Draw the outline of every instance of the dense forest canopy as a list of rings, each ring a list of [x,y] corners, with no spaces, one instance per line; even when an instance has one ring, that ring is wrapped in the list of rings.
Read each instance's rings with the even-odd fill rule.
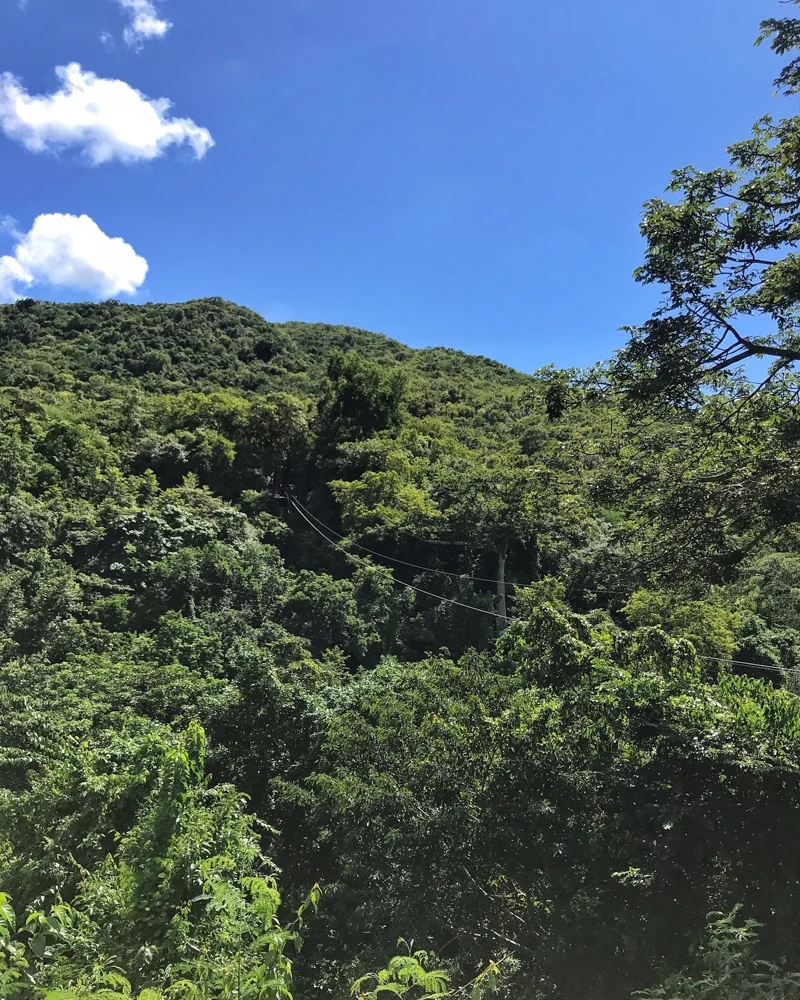
[[[669,198],[645,206],[646,260],[638,276],[665,288],[665,304],[599,374],[544,369],[531,376],[448,349],[413,350],[372,332],[319,324],[275,323],[219,298],[167,304],[15,302],[0,309],[0,997],[151,999],[355,996],[588,998],[798,997],[800,869],[800,487],[795,267],[798,119],[760,123],[722,171],[679,171]],[[777,53],[794,50],[800,35],[794,19],[763,25]],[[772,363],[760,386],[738,367],[754,356]],[[799,70],[790,61],[778,83],[794,94]],[[741,316],[769,321],[758,336],[740,330]]]
[[[291,987],[297,995],[346,995],[350,982],[379,967],[398,989],[451,991],[467,984],[540,996],[609,996],[646,988],[684,963],[710,912],[743,905],[745,918],[768,923],[765,956],[777,961],[793,953],[799,707],[794,672],[800,667],[800,559],[791,522],[766,534],[744,510],[719,517],[726,485],[708,477],[705,506],[673,472],[706,433],[681,414],[640,426],[617,396],[576,389],[568,374],[547,369],[532,377],[448,350],[414,351],[364,331],[269,322],[219,299],[174,305],[56,304],[24,301],[0,309],[2,707],[0,824],[8,996],[71,984],[74,991],[150,989],[178,996],[262,996],[290,988],[290,952],[304,939]],[[692,575],[667,539],[692,531]],[[411,942],[405,965],[389,967],[400,938]],[[710,408],[736,404],[714,396]]]

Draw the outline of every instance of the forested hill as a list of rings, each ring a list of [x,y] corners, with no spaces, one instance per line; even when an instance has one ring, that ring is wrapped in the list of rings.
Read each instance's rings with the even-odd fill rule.
[[[795,995],[791,970],[800,967],[797,832],[800,827],[800,560],[796,412],[777,394],[717,388],[691,407],[672,406],[643,419],[612,389],[551,368],[526,376],[492,361],[442,349],[415,350],[366,331],[301,323],[275,324],[218,298],[173,305],[57,304],[21,300],[0,310],[0,895],[0,997],[205,998],[336,997],[389,991],[412,999],[448,995],[613,1000],[639,992],[684,1000],[724,973],[743,997]],[[752,920],[768,925],[760,943]]]
[[[528,382],[525,376],[494,361],[443,348],[415,350],[381,335],[348,327],[301,323],[272,323],[250,310],[214,297],[177,304],[67,303],[28,302],[0,307],[0,341],[3,345],[3,384],[22,384],[34,373],[52,380],[54,388],[71,388],[77,383],[83,391],[91,391],[93,374],[118,381],[133,380],[150,390],[226,387],[250,391],[318,391],[325,373],[326,359],[335,351],[356,351],[363,357],[385,365],[402,364],[413,386],[435,405],[453,404],[456,395],[473,404],[506,389],[520,389]]]

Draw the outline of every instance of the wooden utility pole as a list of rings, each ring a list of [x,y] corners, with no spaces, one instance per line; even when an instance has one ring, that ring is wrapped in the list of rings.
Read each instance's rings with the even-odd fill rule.
[[[508,539],[503,539],[496,547],[498,558],[496,595],[496,634],[501,637],[507,625],[507,614],[505,568],[508,548]]]

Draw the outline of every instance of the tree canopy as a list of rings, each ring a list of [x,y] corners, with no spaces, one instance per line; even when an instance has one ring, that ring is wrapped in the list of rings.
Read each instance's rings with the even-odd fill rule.
[[[790,403],[796,402],[796,377],[800,351],[798,320],[800,258],[795,250],[800,228],[800,181],[796,151],[800,135],[800,117],[777,119],[765,115],[754,127],[750,136],[728,147],[728,164],[710,170],[686,167],[675,171],[667,190],[671,198],[653,198],[645,206],[640,230],[646,241],[645,262],[636,272],[637,281],[664,287],[663,306],[640,328],[630,328],[631,341],[613,363],[613,374],[632,400],[649,405],[657,401],[681,405],[697,405],[701,388],[747,390],[747,373],[741,366],[757,357],[770,363],[760,385],[777,383]],[[796,18],[764,20],[759,42],[770,39],[773,50],[782,55],[797,50],[800,40]],[[797,92],[798,64],[795,58],[782,70],[775,85],[789,95]]]

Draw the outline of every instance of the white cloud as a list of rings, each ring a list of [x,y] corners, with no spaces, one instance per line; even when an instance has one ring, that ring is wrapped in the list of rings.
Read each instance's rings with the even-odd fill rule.
[[[15,301],[20,295],[16,285],[21,284],[29,284],[26,273],[13,256],[1,256],[0,261],[0,303]]]
[[[123,36],[128,45],[139,48],[145,40],[163,37],[172,27],[171,23],[159,17],[157,9],[152,0],[117,0],[120,6],[129,14],[130,22],[124,31]]]
[[[13,216],[5,215],[0,217],[0,231],[6,232],[16,240],[20,240],[23,234],[19,231],[16,220]]]
[[[42,284],[74,289],[102,298],[134,293],[144,281],[148,270],[148,262],[120,237],[108,237],[89,216],[54,213],[38,216],[27,234],[17,234],[18,240],[12,254],[0,257],[0,301],[14,301],[31,285]]]
[[[79,64],[73,63],[55,69],[62,87],[48,95],[30,95],[12,73],[0,74],[0,129],[34,153],[53,150],[68,146],[79,146],[92,163],[101,164],[115,159],[125,162],[155,159],[171,145],[189,144],[200,159],[214,143],[208,130],[199,126],[191,118],[169,118],[170,102],[164,98],[151,100],[121,80],[103,79],[90,72],[84,72]]]

